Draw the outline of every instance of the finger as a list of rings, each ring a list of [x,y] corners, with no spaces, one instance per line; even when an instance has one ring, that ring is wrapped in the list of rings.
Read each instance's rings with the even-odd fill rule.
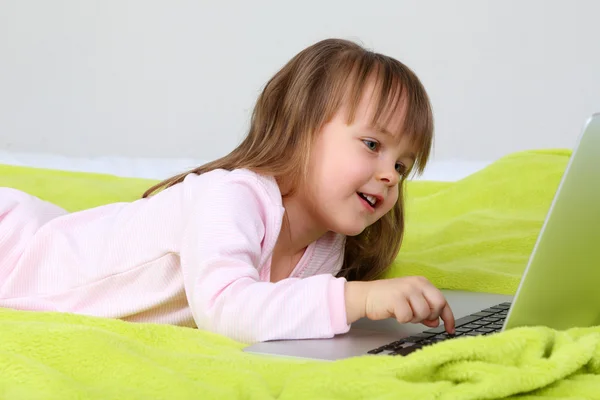
[[[440,290],[439,290],[432,285],[423,289],[423,294],[428,303],[430,309],[430,313],[427,319],[434,320],[440,318],[442,311],[447,305],[447,301],[443,295]]]
[[[423,324],[428,327],[433,328],[438,327],[440,323],[440,320],[438,319],[434,319],[436,320],[425,320],[421,322]]]
[[[441,318],[444,322],[444,325],[448,333],[454,333],[455,331],[455,318],[451,309],[449,305],[447,303],[446,305],[442,310],[441,314]]]
[[[422,293],[417,293],[410,296],[409,300],[412,311],[413,316],[411,322],[415,323],[418,322],[429,319],[431,312],[430,306],[426,299],[423,297]]]
[[[413,317],[413,312],[411,306],[406,298],[402,298],[401,300],[395,303],[394,308],[394,315],[396,319],[399,323],[407,323],[412,321]]]

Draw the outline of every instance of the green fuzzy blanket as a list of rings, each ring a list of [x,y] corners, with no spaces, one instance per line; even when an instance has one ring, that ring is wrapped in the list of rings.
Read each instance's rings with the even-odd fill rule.
[[[600,399],[600,327],[556,331],[545,328],[520,328],[489,336],[453,339],[418,351],[407,357],[367,356],[333,362],[289,360],[248,354],[241,351],[244,345],[204,331],[168,326],[133,323],[65,314],[26,312],[0,309],[0,399],[267,399],[271,398],[294,399],[452,399],[541,398]],[[438,287],[504,293],[514,293],[570,154],[567,150],[520,152],[501,159],[482,171],[455,183],[411,181],[407,189],[407,233],[403,248],[387,276],[420,274],[428,276]],[[97,175],[0,166],[0,186],[16,187],[61,205],[72,211],[109,202],[133,200],[153,182]]]

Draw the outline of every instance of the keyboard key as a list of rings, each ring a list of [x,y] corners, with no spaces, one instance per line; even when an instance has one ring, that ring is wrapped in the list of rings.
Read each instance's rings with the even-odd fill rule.
[[[384,351],[385,350],[383,346],[371,350],[366,353],[371,354],[378,354]]]
[[[438,334],[444,332],[445,332],[445,328],[443,325],[438,327],[429,329],[423,332],[427,333]]]
[[[404,356],[409,354],[423,347],[422,345],[415,345],[415,346],[399,349],[391,353],[390,355],[394,356],[399,355]]]
[[[478,317],[484,317],[495,314],[493,312],[489,312],[482,311],[478,312],[470,315],[472,315]]]
[[[490,323],[496,322],[500,320],[502,318],[492,317],[487,317],[480,320],[482,321]]]
[[[411,336],[402,339],[394,343],[399,344],[409,342],[415,343],[420,341],[424,339],[415,336]]]
[[[477,320],[481,319],[483,317],[472,314],[464,317],[462,317],[460,318],[455,321],[455,326],[462,326],[470,323]]]
[[[505,310],[504,308],[498,308],[495,306],[493,307],[492,307],[482,310],[484,312],[496,313],[501,312]]]
[[[401,342],[392,348],[392,350],[396,351],[403,348],[414,346],[417,343],[411,342]]]
[[[406,339],[400,339],[402,340],[395,341],[379,347],[368,351],[367,354],[377,354],[381,353],[385,351],[390,351],[392,352],[398,349],[416,345],[414,344],[416,343],[406,341]]]
[[[381,347],[385,350],[393,349],[394,347],[399,345],[399,344],[403,342],[403,340],[397,340],[399,341],[395,341]]]
[[[429,338],[435,336],[435,334],[433,333],[429,333],[423,332],[421,333],[415,334],[409,337],[405,339],[410,340],[424,339]]]

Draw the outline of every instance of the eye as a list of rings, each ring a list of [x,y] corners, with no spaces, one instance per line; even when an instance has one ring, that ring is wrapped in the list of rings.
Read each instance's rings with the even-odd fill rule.
[[[363,142],[371,151],[376,151],[379,147],[379,143],[373,140],[364,139]]]
[[[402,163],[396,163],[395,166],[396,171],[401,175],[405,175],[407,171],[407,170],[406,166]]]

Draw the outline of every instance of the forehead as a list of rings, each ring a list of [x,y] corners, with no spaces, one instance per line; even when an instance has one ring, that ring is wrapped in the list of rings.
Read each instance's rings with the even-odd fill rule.
[[[365,86],[357,104],[349,104],[350,108],[354,105],[354,114],[352,118],[352,109],[348,118],[353,119],[353,123],[375,130],[380,133],[388,135],[399,141],[401,140],[404,129],[406,115],[407,111],[405,94],[400,91],[393,93],[383,93],[372,81]]]

